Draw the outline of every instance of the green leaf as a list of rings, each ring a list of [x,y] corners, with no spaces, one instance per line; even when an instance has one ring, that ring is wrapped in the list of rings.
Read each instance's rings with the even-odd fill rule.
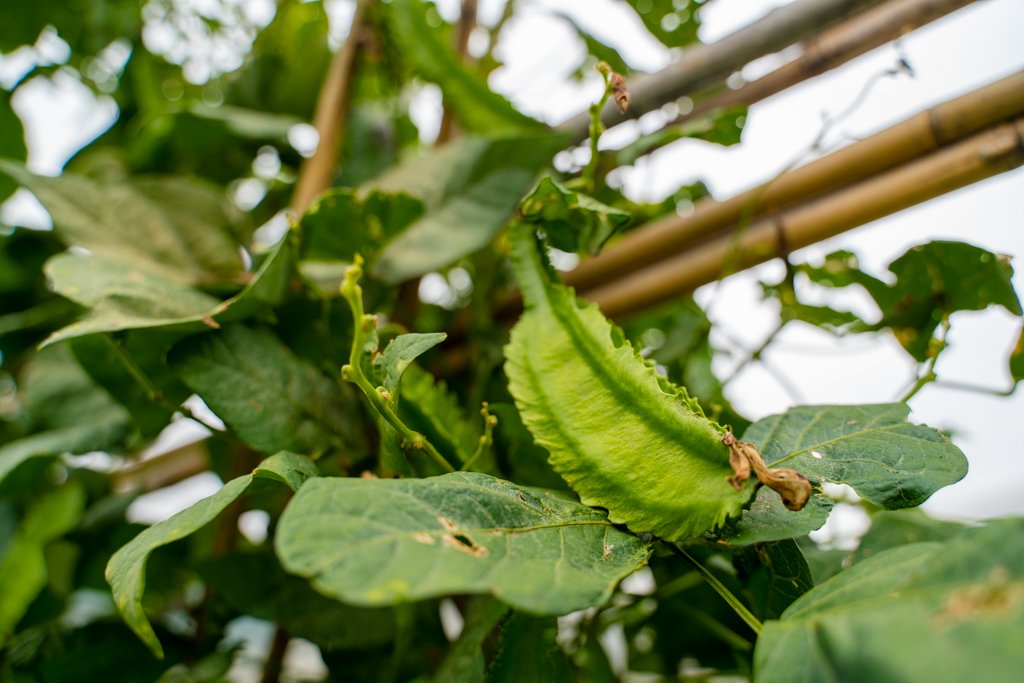
[[[100,181],[70,173],[55,178],[35,175],[13,162],[0,160],[0,170],[34,193],[52,217],[57,233],[68,246],[78,246],[107,261],[122,261],[136,268],[184,283],[229,278],[241,270],[242,263],[237,244],[227,223],[227,196],[217,197],[209,187],[174,178],[142,178],[138,182]],[[220,213],[211,210],[215,205],[220,207]],[[187,203],[179,200],[188,196]]]
[[[856,406],[799,406],[782,414],[761,419],[749,428],[743,438],[758,445],[770,467],[783,465],[797,469],[811,479],[849,485],[870,502],[891,509],[913,507],[922,503],[938,489],[959,481],[967,473],[967,461],[962,452],[945,436],[932,428],[907,422],[909,408],[904,404],[879,404]]]
[[[63,253],[48,260],[45,269],[54,291],[90,309],[82,319],[50,335],[44,345],[67,339],[115,331],[159,328],[163,331],[185,333],[218,327],[220,323],[243,320],[270,306],[278,305],[285,295],[294,260],[294,243],[291,235],[287,235],[274,248],[241,292],[229,299],[221,301],[173,278],[126,261],[90,254]]]
[[[296,356],[271,332],[266,329],[232,325],[210,334],[192,337],[181,342],[171,350],[167,360],[183,382],[199,395],[238,437],[258,451],[268,453],[284,450],[321,454],[358,441],[349,404],[339,382],[326,377],[312,365]]]
[[[1007,519],[965,531],[943,543],[918,543],[883,551],[824,582],[793,603],[778,621],[767,621],[755,649],[754,677],[759,683],[855,681],[926,681],[937,683],[976,680],[997,683],[1016,681],[1024,661],[1024,653],[1018,645],[1024,640],[1024,545],[1008,541],[1024,534],[1024,519]]]
[[[1013,348],[1010,355],[1009,366],[1011,377],[1015,385],[1024,380],[1024,326],[1021,331]]]
[[[381,354],[374,359],[374,370],[379,379],[379,384],[394,395],[397,391],[403,374],[415,359],[431,348],[441,343],[448,336],[444,333],[409,333],[400,335],[392,340]]]
[[[404,60],[420,76],[439,85],[445,97],[445,102],[457,113],[459,122],[470,132],[497,135],[529,129],[538,129],[543,125],[516,110],[506,99],[489,89],[483,77],[467,69],[455,52],[446,36],[436,28],[440,21],[432,4],[418,0],[393,0],[388,16],[391,33]]]
[[[585,29],[568,14],[555,11],[553,14],[569,23],[583,41],[590,56],[597,62],[604,62],[610,66],[613,71],[622,75],[628,75],[631,71],[628,65],[617,49],[603,42]],[[592,63],[587,59],[577,68],[577,77],[588,75],[583,69]]]
[[[92,379],[101,386],[130,413],[134,424],[143,439],[152,439],[169,424],[176,407],[186,399],[190,393],[167,366],[166,353],[177,338],[173,335],[143,331],[127,332],[116,340],[109,335],[93,335],[72,339],[70,344],[75,356]],[[144,376],[148,386],[141,384],[136,371]]]
[[[124,620],[157,657],[163,658],[163,650],[144,612],[142,599],[145,588],[145,568],[150,554],[158,548],[190,535],[210,522],[247,490],[254,477],[270,478],[287,483],[294,490],[306,480],[318,475],[316,468],[306,457],[292,453],[280,453],[266,459],[252,473],[229,481],[216,493],[167,519],[144,530],[112,556],[106,568],[106,578],[111,587],[115,603]]]
[[[633,165],[640,158],[655,150],[682,139],[695,139],[724,146],[732,146],[740,143],[747,116],[747,106],[734,106],[714,110],[694,120],[674,125],[667,126],[657,131],[644,135],[615,153],[618,165]]]
[[[24,136],[24,130],[20,119],[10,106],[10,94],[5,91],[0,91],[0,158],[10,158],[22,162],[27,158],[27,149]],[[0,176],[0,202],[4,202],[17,188],[17,183],[10,179]]]
[[[796,542],[792,538],[768,543],[761,543],[746,549],[740,563],[747,565],[746,589],[751,596],[751,606],[755,614],[761,619],[778,618],[789,605],[813,587],[814,583],[809,566]]]
[[[697,34],[700,24],[698,13],[704,0],[686,0],[682,3],[678,0],[626,0],[630,6],[634,8],[648,30],[667,47],[680,47],[697,41]]]
[[[684,391],[658,376],[593,304],[578,303],[570,290],[551,282],[540,257],[531,226],[516,225],[511,236],[516,271],[527,309],[513,330],[505,354],[509,387],[523,420],[538,444],[550,451],[550,462],[588,505],[608,509],[610,521],[626,524],[633,532],[649,532],[671,541],[707,532],[738,514],[754,492],[749,483],[736,492],[725,479],[732,475],[727,447],[722,443],[723,429],[703,416],[698,405]]]
[[[511,606],[532,613],[553,615],[604,604],[619,580],[645,564],[649,551],[641,540],[612,526],[603,514],[579,504],[538,490],[526,489],[483,474],[463,472],[424,479],[378,479],[329,478],[310,482],[292,499],[281,518],[275,540],[278,555],[287,570],[310,579],[318,591],[352,604],[370,606],[389,605],[449,594],[490,593]]]
[[[913,543],[945,541],[967,528],[961,523],[945,521],[931,518],[919,509],[895,511],[880,511],[871,516],[871,526],[861,539],[850,559],[855,562],[861,561],[888,549]]]
[[[400,393],[399,413],[403,420],[412,428],[426,437],[450,462],[465,463],[477,447],[480,431],[464,412],[443,381],[437,381],[431,373],[416,366],[411,366],[402,378]]]
[[[823,526],[833,508],[833,501],[819,490],[815,491],[804,509],[796,512],[786,509],[783,504],[780,497],[768,488],[761,488],[748,509],[744,509],[740,517],[711,537],[717,542],[735,546],[741,546],[783,540],[804,535]]]
[[[346,188],[331,191],[321,196],[302,217],[300,224],[303,240],[303,252],[302,273],[320,287],[324,296],[337,296],[345,268],[354,261],[355,254],[359,254],[372,265],[385,244],[424,214],[424,207],[421,201],[407,194],[382,192],[372,190],[364,192]]]
[[[609,237],[631,220],[629,213],[606,205],[589,196],[572,191],[546,176],[520,204],[520,212],[525,222],[539,224],[544,231],[550,244],[564,251],[597,254]]]
[[[558,624],[556,619],[532,616],[515,613],[502,624],[498,649],[487,675],[486,683],[513,683],[524,681],[535,683],[563,683],[573,680],[568,658],[556,642]]]
[[[547,166],[556,152],[565,145],[565,137],[545,133],[528,136],[491,139],[465,136],[425,156],[413,157],[378,178],[365,189],[395,193],[407,192],[421,200],[425,206],[425,214],[388,242],[369,270],[373,275],[389,285],[442,268],[485,247],[505,224],[523,194],[530,188],[539,170]]]
[[[85,508],[86,496],[84,488],[75,480],[70,480],[67,484],[45,494],[32,503],[13,538],[7,543],[0,556],[0,575],[3,579],[4,587],[0,594],[0,646],[4,645],[7,639],[32,602],[46,585],[48,576],[47,563],[44,551],[47,544],[59,538],[77,526]]]

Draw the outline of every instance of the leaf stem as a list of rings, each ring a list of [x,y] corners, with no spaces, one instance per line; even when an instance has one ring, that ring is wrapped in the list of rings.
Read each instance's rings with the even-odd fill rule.
[[[421,450],[440,467],[447,472],[456,472],[455,468],[448,461],[423,435],[407,426],[398,415],[394,408],[394,398],[382,387],[374,387],[364,373],[361,359],[371,332],[376,330],[377,316],[365,314],[363,303],[362,289],[358,282],[362,274],[362,258],[356,254],[355,263],[346,269],[345,278],[341,286],[341,293],[348,303],[352,311],[354,323],[353,340],[348,364],[344,365],[341,372],[343,379],[356,385],[366,397],[375,411],[389,423],[400,435],[402,447],[407,450]]]
[[[755,634],[760,635],[762,628],[762,623],[747,608],[740,600],[705,567],[696,559],[676,544],[668,543],[670,549],[690,564],[725,601],[744,622],[753,630]]]
[[[605,129],[601,119],[601,115],[605,105],[612,95],[612,71],[606,62],[600,62],[595,66],[604,79],[604,88],[598,100],[590,106],[589,142],[590,158],[581,175],[581,179],[585,193],[592,194],[596,188],[599,159],[598,141]]]
[[[947,346],[947,339],[950,327],[949,316],[945,315],[942,322],[942,335],[936,347],[931,353],[924,372],[919,376],[909,390],[899,401],[905,404],[925,386],[930,383],[935,381],[937,377],[935,370],[938,358]]]
[[[481,456],[489,450],[493,442],[493,428],[497,423],[497,418],[489,413],[487,402],[483,402],[481,412],[484,419],[484,434],[480,436],[477,447],[460,468],[460,471],[468,471],[476,462]]]

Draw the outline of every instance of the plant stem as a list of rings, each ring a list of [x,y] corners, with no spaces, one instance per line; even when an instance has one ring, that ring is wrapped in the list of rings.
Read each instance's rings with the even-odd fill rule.
[[[611,69],[606,63],[600,62],[596,68],[601,74],[604,81],[604,87],[601,95],[596,102],[592,104],[589,110],[590,117],[589,132],[589,142],[590,158],[581,175],[584,191],[591,194],[596,190],[597,174],[599,159],[598,141],[605,128],[601,119],[602,112],[606,103],[612,94],[611,79]]]
[[[283,662],[286,651],[291,638],[287,630],[283,626],[278,625],[275,630],[269,651],[264,666],[261,678],[259,683],[278,683],[283,669]]]
[[[493,441],[493,428],[497,423],[497,418],[489,413],[488,405],[485,401],[482,405],[481,413],[484,419],[484,433],[479,439],[477,447],[460,468],[460,471],[468,471],[484,453],[488,451]]]
[[[942,335],[937,346],[931,354],[926,366],[925,370],[917,379],[905,395],[899,401],[903,403],[907,402],[920,391],[923,387],[937,379],[937,376],[934,370],[938,359],[942,352],[947,346],[947,338],[950,327],[949,319],[948,315],[943,317],[942,326]]]
[[[759,636],[762,630],[762,624],[746,607],[740,600],[705,567],[701,563],[680,547],[673,543],[668,543],[670,549],[689,563],[729,605],[742,620]]]
[[[377,320],[376,316],[364,314],[362,290],[358,283],[362,273],[362,259],[357,255],[354,264],[346,269],[345,278],[341,286],[341,293],[348,303],[352,311],[354,323],[353,341],[350,353],[349,363],[342,367],[342,378],[356,385],[366,397],[375,411],[389,423],[400,435],[403,448],[407,450],[421,450],[432,460],[447,472],[456,472],[455,468],[447,460],[423,435],[413,430],[404,423],[395,411],[394,404],[395,399],[382,387],[374,387],[363,371],[361,360],[370,333],[376,329]]]

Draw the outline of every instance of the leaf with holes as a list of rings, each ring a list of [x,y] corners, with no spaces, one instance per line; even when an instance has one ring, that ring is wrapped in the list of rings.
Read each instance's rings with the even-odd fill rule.
[[[370,606],[390,605],[444,595],[490,593],[516,609],[538,614],[556,615],[604,604],[619,581],[645,564],[650,550],[639,538],[613,527],[604,514],[580,504],[539,490],[524,488],[480,473],[454,473],[426,479],[377,479],[328,478],[311,481],[291,500],[279,523],[275,540],[278,557],[288,571],[307,577],[318,591],[351,604]]]

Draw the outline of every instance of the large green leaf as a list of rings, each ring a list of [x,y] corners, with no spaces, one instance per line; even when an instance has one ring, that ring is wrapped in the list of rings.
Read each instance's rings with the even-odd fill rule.
[[[30,506],[17,532],[0,554],[0,575],[3,579],[4,588],[0,592],[0,646],[4,645],[7,638],[34,599],[46,585],[48,573],[44,550],[48,543],[62,536],[77,525],[85,507],[86,497],[85,490],[77,480],[71,480],[68,484],[44,494]]]
[[[855,284],[863,286],[876,302],[881,312],[879,321],[862,327],[867,330],[889,328],[907,351],[918,361],[925,361],[933,351],[933,337],[940,324],[953,312],[980,310],[993,306],[1001,306],[1013,314],[1022,315],[1021,305],[1012,283],[1013,270],[1008,258],[966,243],[946,241],[934,241],[912,248],[889,265],[889,270],[895,277],[895,282],[888,283],[862,271],[855,255],[844,250],[827,255],[822,266],[803,265],[798,269],[816,283],[832,287],[843,287]]]
[[[448,38],[435,28],[439,19],[432,4],[421,0],[395,0],[388,15],[391,33],[407,64],[425,79],[437,83],[444,94],[446,103],[457,113],[460,122],[469,132],[492,135],[513,132],[527,128],[541,128],[541,124],[518,111],[504,98],[489,89],[484,78],[468,69],[455,53]]]
[[[370,264],[370,272],[385,283],[392,284],[442,268],[486,246],[504,225],[521,197],[531,186],[538,171],[549,164],[553,155],[566,143],[563,137],[545,133],[519,137],[489,138],[464,137],[425,156],[412,157],[369,184],[365,191],[376,190],[393,193],[409,193],[424,202],[426,212],[387,243],[375,262]]]
[[[913,507],[922,503],[938,489],[959,481],[967,473],[967,462],[962,452],[941,433],[929,427],[908,422],[909,409],[904,403],[854,406],[799,406],[782,414],[761,419],[748,429],[743,438],[758,445],[769,465],[792,467],[821,482],[848,484],[868,501],[890,509]]]
[[[329,478],[309,482],[290,502],[280,521],[275,542],[279,558],[288,571],[310,578],[318,591],[352,604],[372,606],[387,605],[448,594],[490,593],[517,609],[540,614],[561,614],[605,603],[618,581],[643,565],[648,557],[648,547],[636,537],[613,527],[603,514],[574,502],[477,473],[455,473],[426,479],[379,479]]]
[[[242,440],[257,450],[266,453],[284,450],[321,454],[355,442],[352,407],[346,400],[339,381],[327,378],[315,367],[294,355],[275,335],[266,329],[232,325],[213,333],[188,338],[174,347],[168,358],[173,369]]]
[[[755,679],[760,683],[859,681],[926,681],[938,683],[972,680],[1000,683],[1016,681],[1024,664],[1024,552],[1024,545],[1016,541],[1024,531],[1024,519],[1008,519],[965,531],[944,543],[924,542],[883,551],[824,582],[793,603],[778,621],[767,621],[755,649]]]
[[[732,475],[727,447],[722,442],[724,430],[703,416],[698,405],[684,391],[658,376],[593,304],[578,303],[571,290],[552,283],[540,256],[532,227],[516,225],[511,235],[516,271],[527,309],[515,327],[505,353],[509,387],[524,421],[538,443],[549,450],[551,462],[587,505],[608,509],[611,521],[628,525],[634,532],[651,532],[666,539],[675,540],[707,532],[739,513],[754,491],[749,483],[737,491],[725,480]]]
[[[289,233],[274,248],[248,282],[243,290],[231,298],[221,301],[144,263],[138,264],[118,258],[93,254],[65,253],[57,255],[47,262],[45,269],[54,291],[89,309],[83,318],[53,333],[44,343],[51,344],[57,341],[106,332],[159,328],[164,331],[184,333],[219,327],[221,323],[242,320],[269,306],[277,305],[286,293],[288,281],[294,262],[295,237]]]
[[[216,493],[167,519],[144,530],[112,556],[106,568],[106,577],[111,587],[115,603],[126,623],[158,657],[163,658],[163,649],[144,612],[142,601],[145,585],[146,563],[151,553],[158,548],[190,535],[210,522],[247,490],[255,477],[277,480],[297,491],[307,479],[319,475],[315,466],[307,457],[291,453],[279,453],[263,461],[253,472],[229,481]]]
[[[67,245],[82,247],[98,257],[126,262],[137,268],[183,282],[231,278],[242,269],[241,256],[228,219],[227,196],[218,194],[207,185],[193,184],[178,178],[148,178],[135,183],[128,181],[100,181],[69,173],[56,178],[35,175],[16,163],[0,159],[0,170],[34,193],[51,215],[57,233]],[[188,197],[187,203],[179,200]]]

